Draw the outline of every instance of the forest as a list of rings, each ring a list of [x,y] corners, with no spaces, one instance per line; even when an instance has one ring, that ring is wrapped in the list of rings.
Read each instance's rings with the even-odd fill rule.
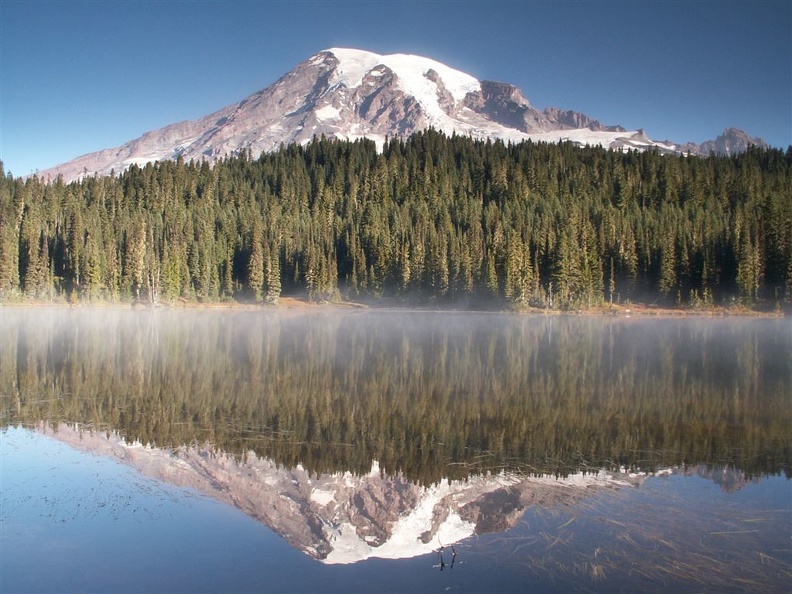
[[[389,140],[379,152],[372,140],[342,141],[319,138],[305,146],[291,145],[257,157],[245,152],[214,163],[175,160],[137,166],[109,177],[87,176],[73,183],[36,177],[15,178],[0,168],[0,303],[27,301],[172,303],[185,302],[232,302],[277,304],[281,296],[299,296],[318,301],[350,300],[457,307],[572,310],[608,304],[647,303],[690,308],[738,305],[769,309],[785,307],[792,299],[792,150],[752,148],[738,155],[699,157],[539,143],[507,144],[446,135],[430,130],[403,140]]]

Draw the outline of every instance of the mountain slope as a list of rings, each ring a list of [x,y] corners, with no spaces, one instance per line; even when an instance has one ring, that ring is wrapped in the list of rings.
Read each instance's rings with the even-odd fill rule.
[[[533,107],[517,87],[504,83],[483,81],[427,58],[404,54],[380,55],[360,50],[335,48],[323,51],[303,62],[271,85],[239,102],[196,120],[178,123],[150,132],[119,147],[88,154],[40,173],[41,177],[53,179],[61,174],[67,182],[86,175],[118,173],[131,165],[182,157],[187,160],[213,160],[249,149],[253,155],[277,149],[282,143],[306,143],[320,135],[344,139],[370,138],[381,145],[388,137],[406,137],[417,131],[432,127],[446,133],[516,142],[529,139],[551,142],[568,141],[617,149],[656,147],[663,152],[708,153],[712,148],[709,144],[702,152],[695,146],[653,141],[641,131],[627,131],[619,126],[608,126],[577,112],[550,108],[540,111]],[[738,150],[737,144],[731,143],[730,149]]]

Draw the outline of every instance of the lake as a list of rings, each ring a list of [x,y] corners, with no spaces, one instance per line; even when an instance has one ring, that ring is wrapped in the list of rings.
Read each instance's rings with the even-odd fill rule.
[[[536,316],[490,313],[362,310],[161,310],[1,307],[0,312],[1,463],[0,582],[1,592],[701,592],[786,592],[792,576],[792,321],[785,318],[686,318]]]

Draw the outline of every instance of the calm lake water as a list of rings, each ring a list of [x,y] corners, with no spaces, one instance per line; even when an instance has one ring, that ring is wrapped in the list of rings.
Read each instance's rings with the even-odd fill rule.
[[[221,311],[0,308],[0,592],[701,592],[787,592],[792,574],[792,322],[788,319],[661,319],[380,311]]]

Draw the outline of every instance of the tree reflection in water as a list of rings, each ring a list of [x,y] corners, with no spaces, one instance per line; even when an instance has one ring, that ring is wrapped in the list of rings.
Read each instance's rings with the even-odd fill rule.
[[[749,476],[789,471],[792,413],[790,406],[792,336],[782,320],[634,319],[523,316],[492,314],[369,312],[298,315],[268,312],[48,310],[3,308],[1,377],[4,424],[77,423],[96,429],[118,431],[125,439],[163,447],[209,442],[219,450],[243,456],[250,451],[290,468],[299,464],[311,473],[369,473],[373,459],[387,476],[400,473],[420,485],[504,470],[537,475],[620,468],[651,470],[683,463],[738,467]]]

